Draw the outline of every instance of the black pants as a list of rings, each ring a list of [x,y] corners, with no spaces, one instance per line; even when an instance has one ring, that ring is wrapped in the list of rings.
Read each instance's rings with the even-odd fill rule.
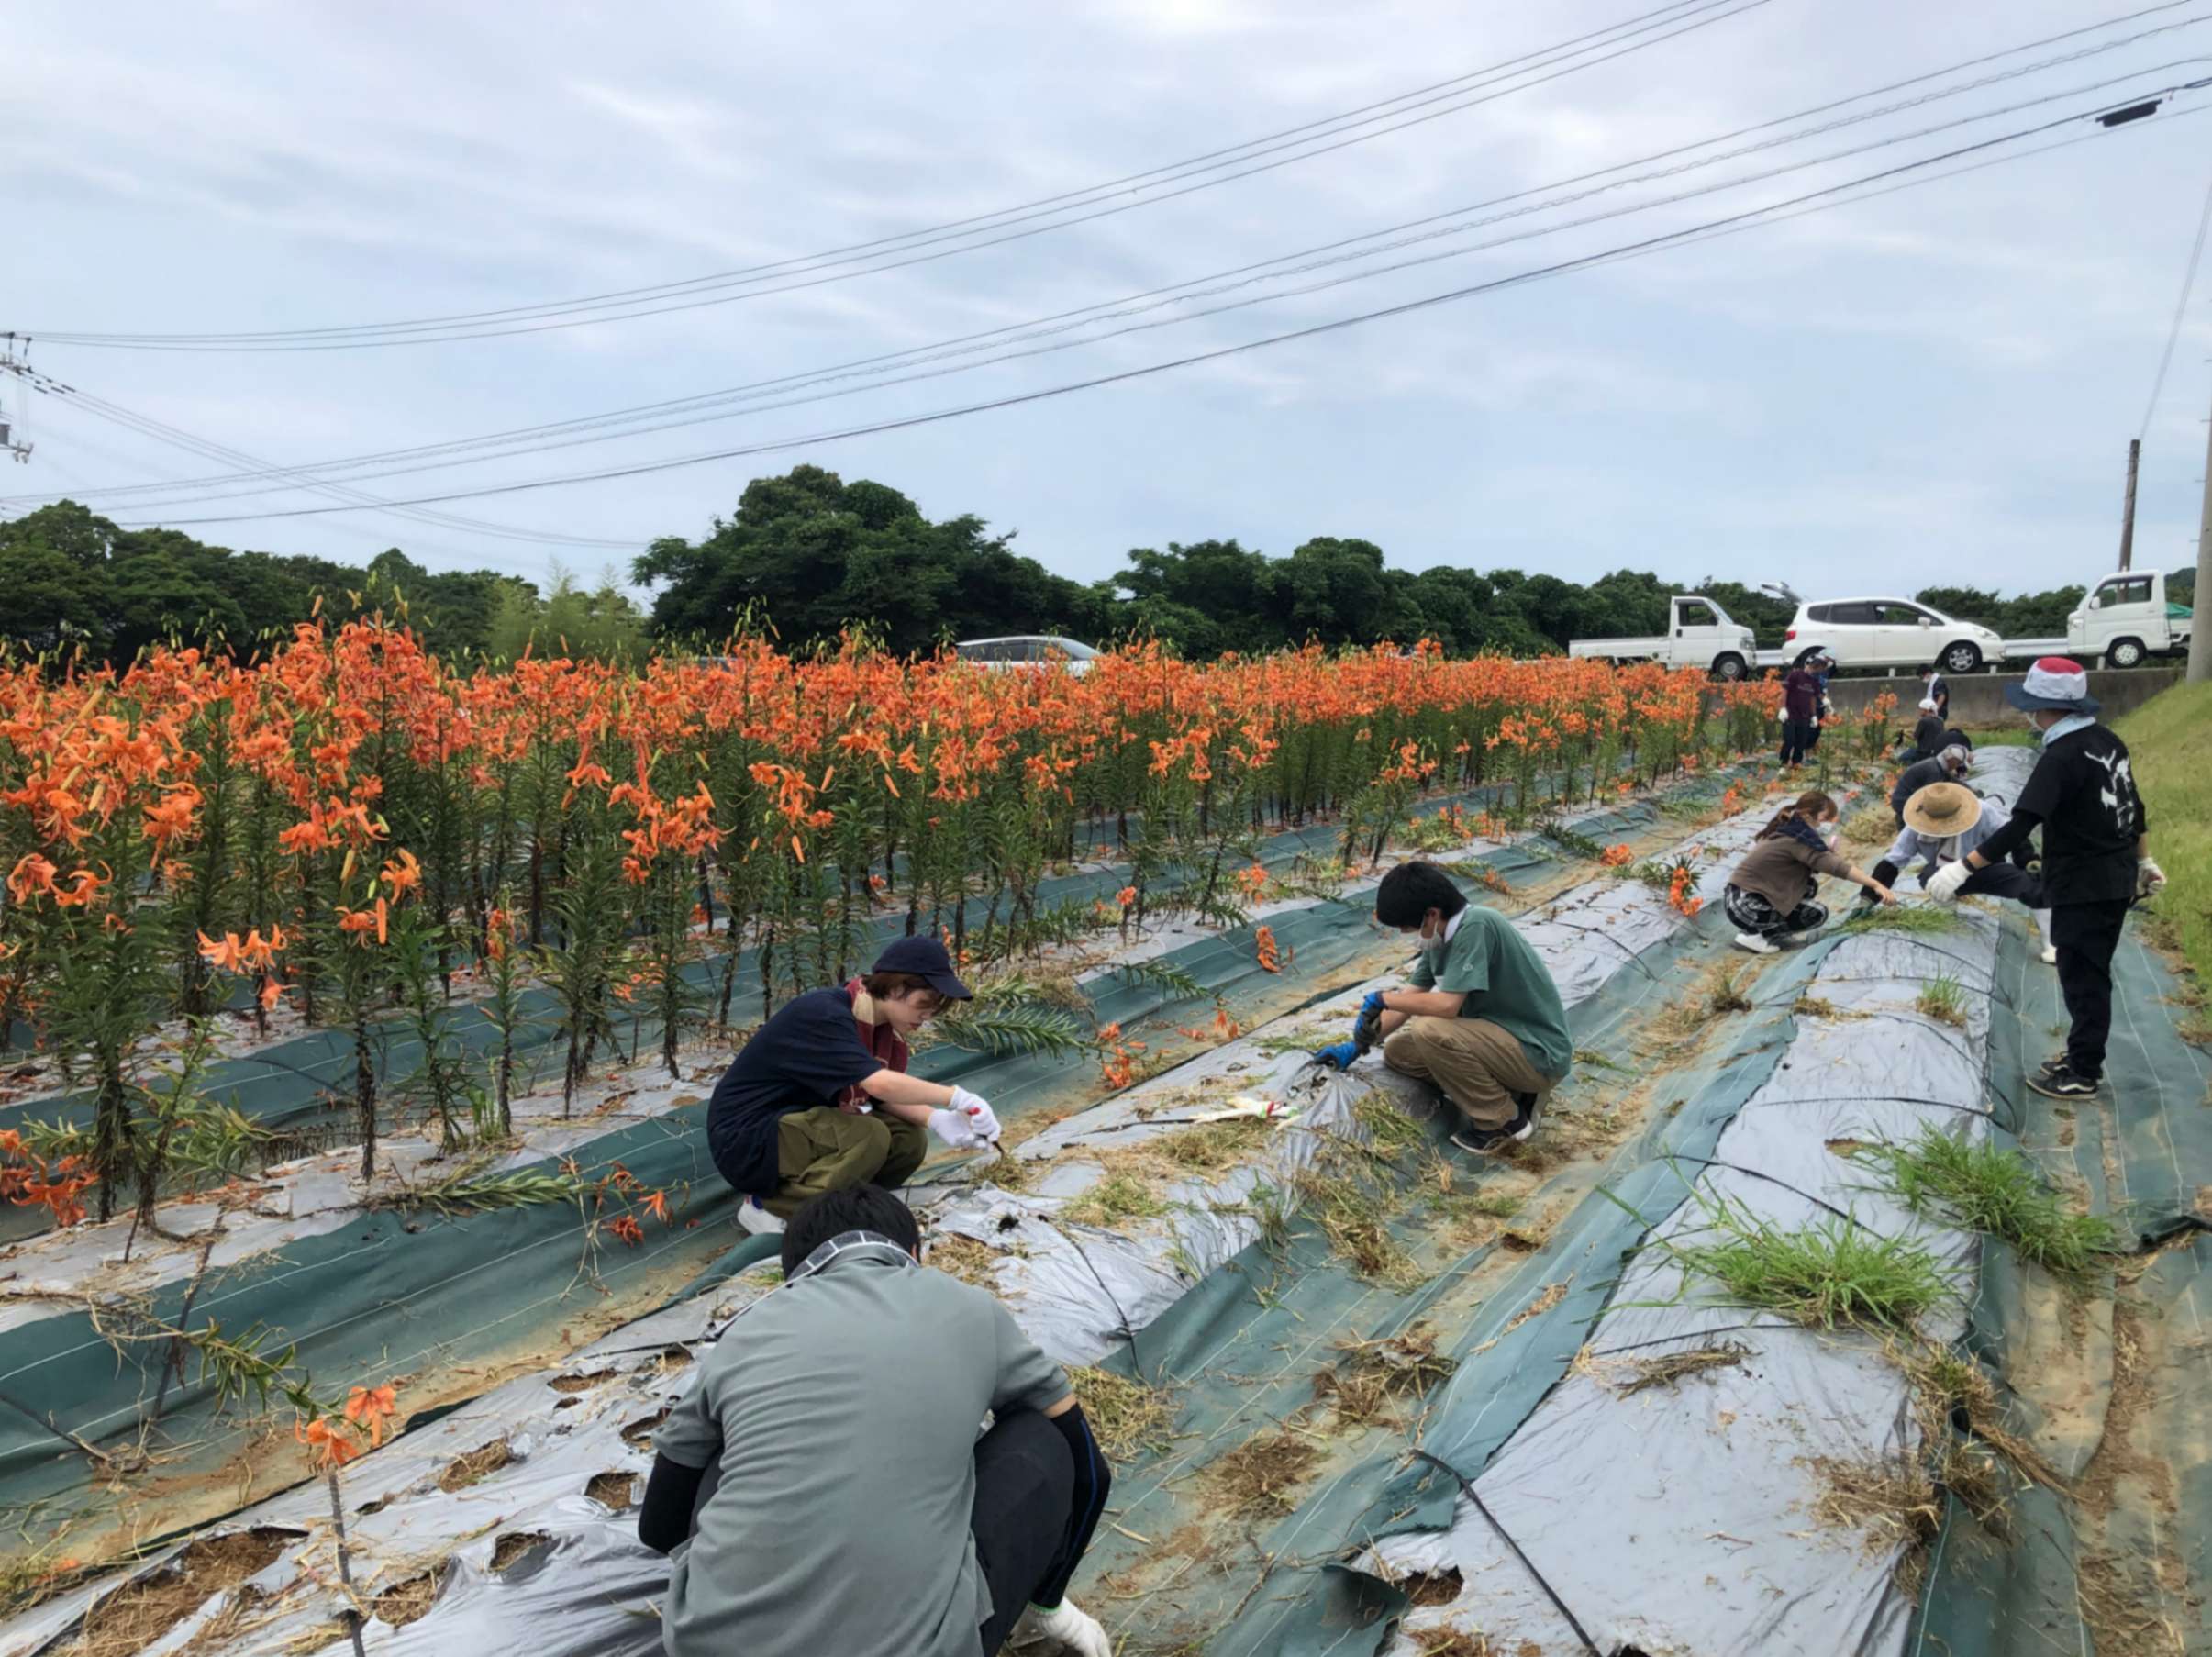
[[[2068,1067],[2086,1080],[2101,1080],[2111,1020],[2112,982],[2111,964],[2125,925],[2129,901],[2122,900],[2060,905],[2054,907],[2051,943],[2057,951],[2056,974],[2071,1023],[2066,1050]]]
[[[1972,872],[1960,889],[1959,896],[1983,895],[2018,903],[2031,910],[2040,910],[2049,906],[2041,882],[2016,863],[2006,861]],[[1874,880],[1886,886],[1895,887],[1902,871],[1884,858],[1871,872]],[[1858,901],[1863,906],[1878,902],[1872,892],[1862,892]],[[1925,887],[1929,869],[1923,863],[1919,883]]]
[[[975,1447],[976,1485],[971,1526],[980,1563],[992,1596],[993,1615],[981,1629],[983,1657],[995,1657],[1025,1608],[1044,1585],[1053,1585],[1055,1604],[1089,1537],[1089,1523],[1078,1527],[1072,1510],[1077,1484],[1072,1447],[1057,1427],[1035,1411],[1014,1410],[1001,1416]]]
[[[1783,736],[1779,762],[1785,765],[1802,762],[1817,738],[1817,727],[1810,721],[1784,720]]]

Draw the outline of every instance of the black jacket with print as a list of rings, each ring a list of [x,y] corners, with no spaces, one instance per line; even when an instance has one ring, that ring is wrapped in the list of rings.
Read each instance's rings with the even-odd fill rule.
[[[2117,735],[2098,723],[2060,738],[2044,748],[2016,806],[2009,825],[1979,847],[1980,857],[1992,863],[2009,854],[2039,822],[2042,827],[2042,879],[2052,905],[2125,900],[2133,897],[2137,881],[2136,841],[2148,831],[2147,813],[2135,784],[2128,748]]]

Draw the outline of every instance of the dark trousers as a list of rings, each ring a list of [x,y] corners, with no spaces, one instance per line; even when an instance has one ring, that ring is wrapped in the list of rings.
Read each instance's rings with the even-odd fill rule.
[[[1811,721],[1785,720],[1784,721],[1780,762],[1784,766],[1802,762],[1817,738],[1817,726]]]
[[[2092,1081],[2101,1079],[2111,1019],[2112,982],[2111,964],[2125,925],[2129,901],[2122,899],[2062,905],[2054,907],[2051,943],[2056,950],[2056,976],[2071,1021],[2066,1050],[2068,1066],[2080,1076]]]
[[[1073,1507],[1076,1483],[1073,1451],[1059,1429],[1036,1411],[1012,1410],[1001,1416],[974,1449],[976,1483],[971,1526],[979,1562],[992,1597],[993,1615],[981,1629],[983,1657],[995,1657],[1024,1610],[1045,1584],[1062,1586],[1074,1569],[1090,1529],[1086,1523],[1077,1538]]]

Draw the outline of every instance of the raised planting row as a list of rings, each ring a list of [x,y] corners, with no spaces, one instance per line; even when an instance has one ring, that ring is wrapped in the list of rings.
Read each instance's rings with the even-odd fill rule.
[[[730,1197],[704,1155],[703,1099],[720,1056],[686,1049],[687,1075],[672,1083],[652,1058],[595,1081],[565,1109],[557,1093],[516,1101],[517,1140],[491,1151],[459,1156],[422,1134],[389,1139],[374,1186],[361,1186],[352,1151],[342,1150],[229,1188],[211,1201],[164,1205],[161,1236],[121,1218],[10,1247],[0,1297],[7,1355],[0,1364],[0,1478],[11,1505],[39,1504],[94,1559],[113,1536],[165,1530],[235,1506],[240,1482],[295,1476],[293,1451],[265,1434],[266,1407],[292,1418],[285,1388],[405,1381],[409,1408],[433,1408],[479,1395],[503,1373],[556,1359],[595,1333],[664,1303],[731,1250]],[[1395,951],[1365,925],[1365,903],[1260,895],[1251,923],[1223,933],[1193,922],[1164,922],[1079,975],[1082,958],[1061,962],[1062,991],[1088,1019],[1123,1031],[1102,1057],[1092,1040],[1036,1051],[928,1049],[917,1067],[985,1091],[1016,1130],[1031,1113],[1064,1110],[1128,1080],[1111,1073],[1211,1045],[1229,1022],[1256,1022],[1311,999],[1317,986],[1364,977]],[[1589,835],[1651,836],[1661,818],[1649,800],[1581,815],[1573,828],[1462,848],[1469,882],[1493,901],[1567,880]],[[1263,964],[1257,929],[1267,929],[1276,959]]]
[[[614,1336],[570,1361],[573,1382],[544,1377],[516,1382],[401,1440],[407,1462],[382,1451],[347,1472],[348,1508],[375,1507],[354,1531],[356,1581],[378,1596],[429,1572],[438,1592],[395,1601],[386,1608],[413,1617],[394,1637],[371,1629],[383,1650],[439,1650],[492,1627],[500,1638],[565,1651],[650,1650],[656,1635],[634,1615],[660,1589],[660,1565],[639,1550],[612,1496],[626,1502],[647,1462],[641,1431],[621,1436],[664,1406],[674,1385],[652,1361],[672,1338],[718,1326],[734,1293],[727,1287]],[[1611,961],[1610,978],[1651,987],[1670,953],[1696,942],[1691,919],[1669,901],[1673,882],[1627,876],[1589,881],[1522,921],[1573,984],[1585,955]],[[1162,1258],[1173,1249],[1144,1223],[1102,1212],[1097,1223],[1054,1211],[1095,1194],[1101,1168],[1079,1147],[1059,1160],[1069,1170],[1091,1163],[1089,1188],[1058,1203],[1044,1196],[992,1195],[973,1180],[999,1170],[959,1170],[939,1191],[916,1193],[926,1214],[996,1202],[1024,1205],[1037,1224],[1109,1267],[1121,1251]],[[228,1650],[306,1651],[329,1605],[304,1586],[279,1598],[254,1601]],[[1048,1350],[1082,1367],[1147,1328],[1149,1307],[1131,1307],[1119,1332],[1094,1286],[1085,1304],[1106,1338],[1071,1342],[1040,1299],[1007,1284],[1009,1303]],[[240,1515],[238,1526],[298,1526],[313,1534],[273,1555],[260,1585],[300,1581],[303,1570],[328,1554],[328,1527],[313,1519],[319,1498],[306,1491]],[[1130,1098],[1160,1104],[1186,1084],[1204,1092],[1239,1062],[1259,1085],[1273,1063],[1262,1040],[1243,1038],[1139,1088]],[[1100,1419],[1117,1423],[1123,1451],[1133,1454],[1149,1438],[1125,1407],[1135,1388],[1110,1370],[1084,1366],[1079,1378]],[[1699,840],[1691,876],[1712,893],[1727,856],[1760,821],[1749,814]],[[36,1628],[60,1636],[113,1585],[97,1585],[61,1597],[39,1613]],[[1205,1278],[1196,1259],[1171,1261],[1164,1271],[1184,1303],[1203,1297],[1238,1272]],[[1339,935],[1367,936],[1362,904],[1334,906],[1327,929]],[[463,1456],[474,1482],[461,1497],[439,1487],[438,1469]],[[1048,1140],[1033,1136],[1017,1161],[1047,1180],[1073,1176],[1045,1167]],[[958,1268],[959,1233],[933,1225],[932,1259]],[[1620,1017],[1585,994],[1575,1018],[1596,1028]],[[1050,1131],[1062,1137],[1108,1126],[1105,1115],[1070,1118]],[[1286,908],[1265,921],[1287,937],[1301,910]],[[1317,1138],[1328,1127],[1325,1102],[1299,1132]],[[235,1593],[205,1608],[207,1616],[229,1616],[242,1601]],[[481,1577],[483,1595],[452,1591]],[[1609,974],[1593,967],[1586,988]],[[172,1561],[149,1567],[157,1581]],[[518,1574],[536,1585],[526,1597]]]

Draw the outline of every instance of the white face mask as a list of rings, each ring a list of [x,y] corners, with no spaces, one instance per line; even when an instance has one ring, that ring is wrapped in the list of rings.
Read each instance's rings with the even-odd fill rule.
[[[1839,833],[1839,824],[1827,824],[1819,827],[1817,831],[1824,841],[1832,846],[1836,842]]]
[[[1437,931],[1432,935],[1428,931],[1426,917],[1418,940],[1421,955],[1433,969],[1441,964],[1449,946],[1449,922],[1439,918]]]

